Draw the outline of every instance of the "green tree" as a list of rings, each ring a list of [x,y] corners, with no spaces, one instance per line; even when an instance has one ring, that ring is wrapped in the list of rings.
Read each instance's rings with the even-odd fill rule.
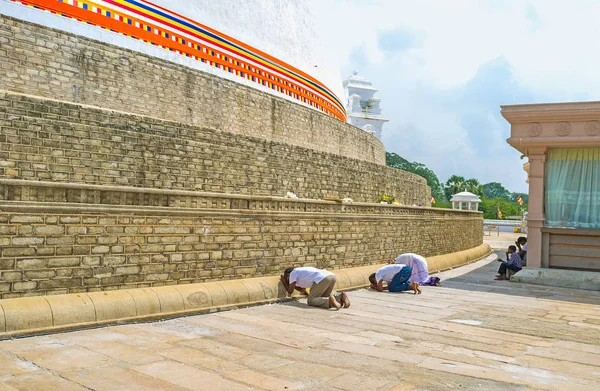
[[[444,186],[444,192],[447,200],[449,201],[453,195],[457,193],[465,190],[465,183],[466,181],[464,177],[455,175],[452,175],[446,182]]]
[[[410,165],[410,162],[404,158],[395,153],[391,152],[386,152],[386,165],[394,168],[403,169],[402,167],[406,167]]]
[[[521,208],[519,204],[515,202],[510,202],[503,198],[496,198],[490,199],[484,198],[479,206],[479,210],[484,213],[484,219],[497,219],[497,212],[499,208],[502,213],[504,220],[509,216],[521,216]]]
[[[432,191],[432,196],[435,198],[436,202],[433,206],[441,208],[452,208],[450,200],[454,194],[464,191],[468,191],[481,197],[482,201],[478,209],[483,212],[486,219],[496,219],[498,207],[501,210],[504,218],[511,216],[520,216],[522,210],[527,210],[528,195],[523,193],[512,193],[504,187],[501,183],[493,182],[482,184],[475,178],[465,179],[465,177],[457,175],[452,175],[445,183],[441,183],[434,172],[421,163],[409,161],[395,153],[386,152],[386,164],[391,167],[399,169],[419,175],[425,178]],[[523,207],[517,203],[517,197],[521,196],[524,203]]]
[[[436,204],[433,205],[437,207],[439,202],[443,204],[444,199],[444,195],[441,184],[436,174],[426,166],[424,164],[417,162],[410,162],[395,153],[386,152],[386,165],[392,167],[416,174],[426,179],[428,185],[431,189],[432,196],[436,199]]]
[[[520,196],[524,203],[524,205],[528,204],[528,194],[526,193],[520,193],[516,192],[518,193],[510,193],[510,197],[511,201],[515,201],[516,202],[518,197]]]
[[[482,185],[483,196],[489,199],[498,198],[502,198],[508,201],[511,199],[511,193],[501,184],[497,182],[490,182]],[[516,196],[515,199],[516,201]]]
[[[483,191],[481,183],[476,179],[472,178],[467,180],[464,183],[465,190],[479,196],[483,196]]]

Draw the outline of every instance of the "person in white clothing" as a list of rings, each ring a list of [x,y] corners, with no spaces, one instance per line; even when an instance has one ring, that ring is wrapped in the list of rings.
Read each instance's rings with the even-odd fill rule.
[[[515,243],[518,250],[518,253],[524,263],[522,264],[524,265],[526,264],[527,256],[527,238],[525,237],[519,237]]]
[[[440,279],[437,277],[429,276],[427,262],[425,258],[417,254],[411,253],[405,253],[398,256],[395,260],[391,260],[390,263],[403,264],[411,267],[412,271],[411,277],[409,279],[410,282],[417,282],[421,285],[441,286]]]
[[[411,267],[403,264],[390,264],[380,268],[377,272],[370,275],[369,280],[371,284],[371,288],[380,291],[387,290],[390,292],[400,292],[408,290],[412,290],[416,294],[420,294],[421,291],[419,283],[414,281],[410,283],[409,278],[411,277],[412,271]]]
[[[292,294],[295,289],[306,295],[306,289],[310,288],[308,295],[308,305],[317,307],[330,308],[334,308],[338,310],[342,307],[347,308],[351,305],[347,293],[333,294],[333,289],[336,282],[336,276],[332,273],[326,270],[319,269],[312,267],[300,267],[298,268],[287,268],[281,276],[281,281],[288,294]]]

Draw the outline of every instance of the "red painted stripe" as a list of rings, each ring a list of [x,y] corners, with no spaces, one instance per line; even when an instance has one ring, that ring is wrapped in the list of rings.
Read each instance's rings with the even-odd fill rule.
[[[122,21],[115,20],[114,16],[108,17],[101,14],[99,10],[95,13],[90,9],[86,10],[65,3],[55,2],[50,2],[42,0],[30,0],[29,3],[33,3],[42,9],[47,9],[51,12],[69,16],[79,20],[85,20],[86,22],[130,36],[138,36],[141,41],[148,42],[152,42],[158,46],[174,50],[188,56],[192,53],[187,52],[188,48],[187,46],[171,39],[163,37],[159,34],[154,34],[154,29],[164,31],[156,26],[152,26],[140,20],[132,19],[131,25]],[[313,94],[308,92],[294,84],[284,81],[278,82],[279,79],[271,76],[272,80],[277,80],[273,84],[280,86],[291,86],[294,90],[298,90],[298,94],[295,94],[297,99],[303,101],[303,97],[312,102],[311,97],[323,103],[333,109],[333,111],[324,108],[323,111],[335,116],[341,120],[345,120],[345,113],[340,115],[338,106],[331,103],[329,99],[318,98]],[[249,70],[244,68],[244,63],[239,66],[222,59],[224,55],[232,59],[233,55],[221,53],[210,49],[210,52],[221,55],[221,58],[204,56],[200,57],[208,61],[221,67],[228,66],[231,68],[245,73],[248,79],[250,79]],[[145,25],[151,27],[152,31],[148,32],[147,29],[135,27],[136,20],[141,25]],[[264,76],[267,75],[259,69],[251,67],[254,74]],[[255,81],[260,84],[259,78],[255,76]],[[202,49],[202,46],[197,43],[193,43]],[[110,10],[112,15],[115,10]],[[167,32],[171,35],[173,32]],[[198,51],[202,54],[202,50]]]

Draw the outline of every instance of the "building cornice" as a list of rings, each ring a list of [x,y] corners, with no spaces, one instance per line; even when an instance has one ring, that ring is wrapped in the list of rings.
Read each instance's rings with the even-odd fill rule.
[[[501,114],[510,124],[531,122],[562,121],[575,121],[596,120],[600,119],[600,102],[595,101],[591,102],[579,102],[557,103],[535,104],[513,105],[501,106]]]
[[[367,90],[371,91],[376,92],[379,90],[373,87],[369,84],[353,83],[344,83],[343,86],[347,88],[352,88],[362,90]]]
[[[347,112],[347,116],[350,117],[356,118],[371,119],[380,121],[385,122],[389,122],[389,119],[381,115],[367,114],[360,112],[361,113],[351,112]]]
[[[548,147],[546,148],[571,147],[585,147],[600,146],[600,138],[580,137],[522,137],[511,137],[506,140],[508,144],[524,154],[529,155],[529,151],[533,148]]]

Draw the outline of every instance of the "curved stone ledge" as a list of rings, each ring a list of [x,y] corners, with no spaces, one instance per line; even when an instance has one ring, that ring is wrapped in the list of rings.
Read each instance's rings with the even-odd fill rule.
[[[180,316],[225,310],[240,307],[290,300],[286,296],[277,276],[258,278],[210,282],[206,283],[84,293],[50,296],[42,296],[0,300],[0,339],[127,322],[148,321]],[[462,265],[483,258],[491,252],[490,248],[486,243],[475,248],[445,255],[428,258],[429,269],[432,273]],[[368,286],[368,276],[382,265],[371,265],[355,268],[335,270],[337,278],[337,290],[347,290],[362,288]]]
[[[334,270],[371,265],[408,250],[427,257],[469,249],[482,244],[482,213],[373,204],[340,204],[329,201],[279,199],[274,201],[247,201],[256,205],[256,209],[236,209],[236,200],[221,199],[229,209],[212,208],[212,202],[204,209],[170,207],[87,204],[52,202],[45,203],[10,201],[0,201],[0,267],[2,275],[0,298],[5,299],[36,295],[51,295],[203,283],[217,280],[236,280],[274,275],[287,266],[313,265]]]
[[[131,115],[97,110],[81,105],[71,105],[67,108],[51,100],[5,92],[0,89],[0,139],[11,140],[0,145],[0,153],[9,153],[0,172],[0,177],[59,183],[84,183],[100,185],[212,192],[270,196],[280,196],[292,191],[304,198],[350,197],[357,201],[374,202],[382,193],[392,196],[404,203],[430,203],[430,190],[425,179],[415,174],[371,162],[361,161],[345,156],[294,145],[283,141],[270,141],[242,134]],[[62,195],[40,186],[28,188],[33,192],[27,196],[39,200],[55,197],[74,197],[92,199],[103,195],[101,191],[79,188],[61,188]],[[145,193],[152,196],[146,202],[162,204],[160,193]],[[185,194],[172,195],[171,199],[179,203],[185,198]],[[130,190],[119,195],[128,198],[136,193]],[[27,154],[10,154],[10,152],[27,150]]]
[[[454,253],[430,257],[427,258],[429,273],[435,273],[454,268],[480,259],[490,254],[492,251],[488,244],[484,243],[476,247],[467,250],[455,252]]]
[[[30,212],[35,208],[38,212],[48,211],[55,212],[59,209],[67,210],[74,208],[95,212],[106,207],[110,210],[125,210],[127,214],[134,209],[147,211],[151,209],[157,211],[168,209],[168,213],[183,212],[191,212],[201,210],[219,210],[219,213],[230,211],[267,212],[282,212],[364,214],[386,215],[393,216],[402,215],[427,216],[434,218],[451,216],[465,218],[481,218],[481,212],[402,205],[392,205],[369,202],[353,202],[349,203],[307,198],[292,199],[283,197],[166,189],[141,188],[129,186],[119,186],[12,179],[0,178],[0,204],[3,210]]]

